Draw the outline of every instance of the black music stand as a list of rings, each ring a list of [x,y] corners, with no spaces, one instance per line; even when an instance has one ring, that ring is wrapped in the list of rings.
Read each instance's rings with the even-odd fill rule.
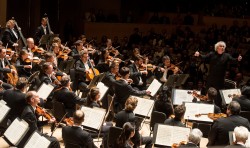
[[[58,34],[45,34],[47,35],[43,35],[40,40],[39,43],[41,45],[50,45],[52,42],[54,38],[54,37],[58,37],[60,35]]]
[[[93,78],[88,86],[89,90],[90,89],[93,87],[97,86],[98,82],[101,82],[105,75],[105,73],[102,73],[96,76],[93,77],[95,78]]]
[[[177,74],[175,75],[170,75],[167,81],[164,85],[164,87],[173,88],[179,87],[185,84],[186,81],[189,76],[189,74]]]

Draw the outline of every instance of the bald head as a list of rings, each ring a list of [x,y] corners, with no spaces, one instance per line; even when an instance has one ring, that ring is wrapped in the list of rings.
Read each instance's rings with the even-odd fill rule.
[[[84,120],[84,116],[85,116],[83,111],[81,110],[75,110],[77,111],[73,114],[73,118],[74,124],[81,125]]]

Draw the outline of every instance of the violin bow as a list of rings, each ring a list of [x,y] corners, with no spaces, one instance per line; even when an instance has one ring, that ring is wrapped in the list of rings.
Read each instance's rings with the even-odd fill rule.
[[[50,137],[52,137],[52,136],[60,124],[64,119],[66,117],[67,113],[66,112],[59,122],[52,131]]]

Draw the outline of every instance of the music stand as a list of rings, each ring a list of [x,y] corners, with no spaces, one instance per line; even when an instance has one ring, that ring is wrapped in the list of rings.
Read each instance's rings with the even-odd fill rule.
[[[58,37],[60,35],[56,34],[45,34],[47,35],[43,35],[40,40],[39,43],[40,45],[44,45],[51,44],[54,38],[54,37]]]
[[[94,77],[88,86],[89,90],[90,89],[93,87],[97,86],[98,82],[101,82],[105,75],[105,73],[102,73],[96,76],[94,76]]]
[[[179,87],[185,84],[186,81],[189,76],[189,74],[177,74],[175,75],[170,75],[167,81],[168,82],[165,82],[164,86],[170,87],[172,88]]]

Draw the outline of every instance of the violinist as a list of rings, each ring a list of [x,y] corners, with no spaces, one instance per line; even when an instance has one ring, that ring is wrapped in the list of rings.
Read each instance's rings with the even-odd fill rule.
[[[140,71],[140,67],[142,66],[143,62],[143,61],[142,57],[138,55],[134,59],[134,64],[133,62],[130,66],[129,64],[130,76],[130,77],[133,81],[133,82],[132,86],[135,87],[140,90],[145,90],[146,88],[146,77],[148,73],[146,70]]]
[[[5,58],[6,54],[6,49],[2,48],[0,48],[0,80],[3,81],[2,87],[6,90],[6,89],[10,89],[14,87],[13,86],[5,82],[7,82],[7,79],[4,74],[10,73],[14,74],[18,74],[17,73],[14,69],[10,69],[6,67],[6,66],[10,65],[9,61]]]
[[[249,119],[244,118],[239,115],[241,110],[241,107],[239,103],[235,101],[231,101],[228,106],[227,109],[227,113],[228,117],[224,118],[220,118],[214,121],[214,123],[212,127],[208,136],[208,143],[207,145],[208,147],[213,146],[225,146],[229,144],[229,137],[228,135],[229,131],[233,131],[236,126],[243,126],[250,130],[250,124],[248,120]]]
[[[27,45],[26,49],[31,57],[35,56],[33,55],[38,56],[37,54],[32,52],[32,48],[33,49],[36,47],[34,43],[34,39],[32,38],[27,38],[27,42],[26,40],[27,44]]]
[[[187,108],[183,105],[179,105],[175,107],[174,112],[174,118],[169,118],[164,121],[164,124],[172,126],[186,127],[184,123],[182,121],[184,120],[184,116],[186,109]]]
[[[216,89],[212,87],[210,87],[207,92],[207,96],[206,94],[207,100],[201,102],[206,103],[215,105],[214,106],[214,112],[215,114],[220,113],[221,113],[221,109],[215,104],[214,103],[214,101],[217,97],[218,93]]]
[[[26,121],[29,125],[29,129],[28,131],[17,147],[24,147],[24,146],[26,142],[33,133],[35,130],[39,131],[40,128],[46,124],[55,122],[55,118],[51,118],[50,120],[44,121],[39,121],[36,114],[35,113],[37,106],[40,102],[40,99],[38,95],[35,91],[28,91],[25,97],[26,101],[28,104],[24,109],[22,113],[21,118]],[[45,134],[40,133],[47,138],[51,141],[49,148],[60,148],[60,145],[58,141],[55,137],[51,137]]]
[[[6,27],[6,28],[4,32],[3,33],[2,39],[3,45],[3,46],[7,47],[5,46],[8,45],[7,48],[12,48],[10,49],[15,50],[16,47],[18,47],[18,43],[17,43],[19,38],[20,38],[18,33],[17,32],[14,28],[15,27],[15,23],[14,20],[9,20],[8,22],[7,20]]]
[[[19,54],[19,58],[17,59],[15,67],[17,68],[18,74],[19,76],[28,78],[29,77],[30,77],[32,73],[31,72],[32,66],[32,62],[30,57],[29,56],[29,52],[28,54],[27,50],[21,50]]]
[[[199,146],[201,139],[203,135],[203,133],[199,130],[201,129],[195,128],[191,130],[188,137],[188,141],[187,144],[181,145],[178,147],[181,148],[191,147],[194,148],[199,148]]]
[[[241,106],[241,110],[244,111],[250,111],[250,86],[244,86],[243,88],[242,86],[241,95],[242,96],[235,98],[233,98],[233,100],[238,102]]]
[[[56,86],[59,87],[60,83],[57,79],[54,74],[54,71],[53,66],[51,62],[46,62],[42,65],[42,69],[40,73],[39,74],[39,78],[41,82],[41,84],[43,83],[50,84],[56,87]]]
[[[85,102],[86,104],[86,99],[82,98],[80,98],[73,92],[72,91],[70,87],[71,81],[69,76],[62,76],[61,81],[60,79],[61,87],[61,88],[54,92],[53,99],[52,97],[53,101],[55,101],[62,102],[64,105],[66,113],[67,111],[67,116],[65,117],[72,117],[74,112],[75,112],[76,108],[76,104],[83,105]]]
[[[62,128],[62,136],[64,143],[66,147],[70,147],[72,143],[80,147],[89,148],[97,148],[92,139],[90,133],[84,130],[83,130],[82,126],[82,122],[84,122],[84,118],[85,116],[83,111],[81,110],[77,110],[73,115],[73,119],[74,123],[73,126],[66,126]]]
[[[118,47],[114,48],[112,45],[112,40],[111,39],[107,39],[106,42],[106,49],[104,49],[109,51],[111,56],[116,57],[120,55],[119,51],[115,48],[119,48]]]
[[[80,58],[80,53],[83,49],[83,42],[81,40],[77,40],[74,44],[75,46],[76,47],[72,49],[71,55],[75,60],[79,60]]]
[[[108,50],[104,50],[102,51],[101,52],[101,56],[100,54],[98,62],[96,66],[96,67],[101,73],[103,72],[107,72],[109,69],[110,63],[111,65],[112,60],[113,56],[112,58],[109,54],[109,51]]]
[[[54,57],[54,61],[55,65],[59,65],[63,64],[63,69],[65,68],[67,64],[66,62],[68,58],[68,56],[66,52],[65,54],[62,50],[61,52],[59,46],[57,43],[53,43],[52,46],[52,52],[55,58]]]
[[[72,50],[67,47],[66,48],[66,44],[65,47],[63,44],[62,46],[61,39],[58,37],[54,37],[52,43],[53,45],[53,43],[57,43],[58,47],[59,47],[59,51],[61,51],[66,54],[69,54],[71,51]]]

